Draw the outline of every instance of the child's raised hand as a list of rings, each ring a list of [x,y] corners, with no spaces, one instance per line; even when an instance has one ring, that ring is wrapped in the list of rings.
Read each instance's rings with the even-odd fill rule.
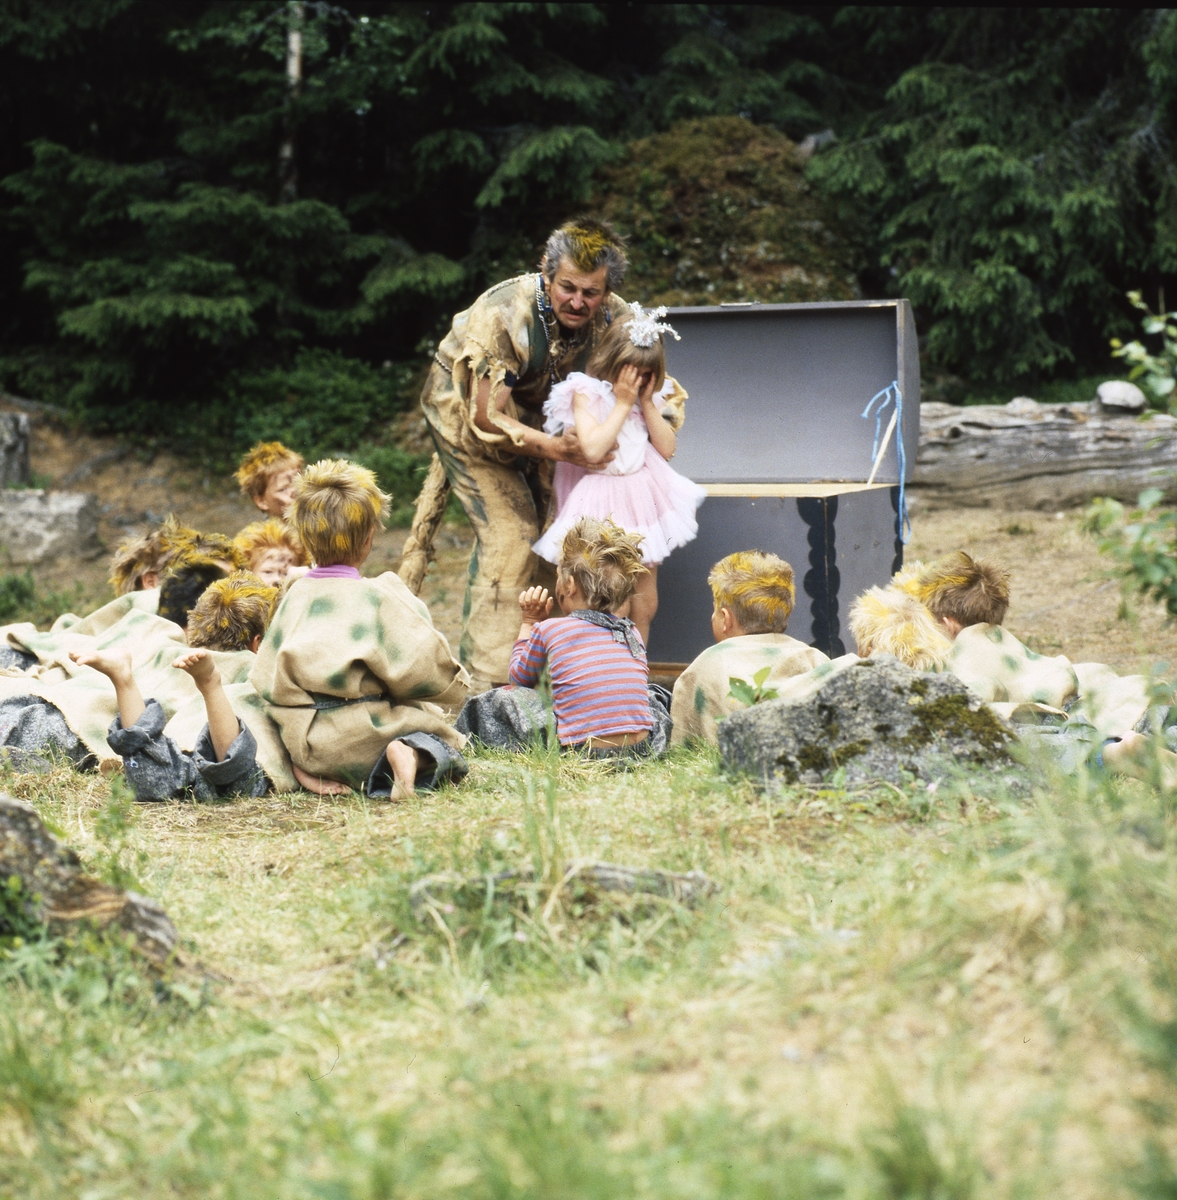
[[[94,651],[70,652],[69,656],[77,665],[89,666],[111,679],[131,677],[132,671],[130,654],[124,651]]]
[[[525,621],[538,622],[547,618],[551,613],[554,603],[546,588],[534,586],[522,592],[519,597],[519,604]]]
[[[193,648],[183,653],[173,661],[172,666],[189,674],[198,687],[219,678],[214,661],[206,648]]]

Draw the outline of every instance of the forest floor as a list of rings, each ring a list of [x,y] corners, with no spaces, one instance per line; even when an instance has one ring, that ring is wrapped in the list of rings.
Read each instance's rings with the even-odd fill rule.
[[[628,771],[556,756],[474,752],[465,783],[396,804],[292,794],[221,804],[129,805],[116,776],[6,773],[0,787],[33,805],[94,871],[159,899],[179,929],[190,966],[159,982],[119,946],[23,944],[0,961],[0,1196],[121,1200],[156,1194],[203,1200],[555,1199],[750,1200],[781,1196],[898,1200],[1172,1195],[1177,1053],[1171,1026],[1177,951],[1171,917],[1177,826],[1171,800],[1139,783],[1043,776],[1031,793],[1012,791],[1003,772],[898,789],[790,788],[767,794],[721,773],[713,751],[680,750]],[[1039,648],[1133,669],[1142,651],[1174,660],[1174,635],[1150,612],[1134,632],[1115,618],[1119,597],[1077,514],[917,513],[910,553],[924,557],[960,546],[1006,561],[1015,575],[1010,627]],[[171,510],[188,522],[232,531],[252,515],[229,486],[161,455],[149,463],[108,462],[84,481],[101,496],[108,542]],[[708,875],[718,889],[696,905],[592,891],[569,868],[592,860]],[[426,593],[445,632],[454,633],[468,534],[453,528]],[[101,441],[38,431],[33,468],[59,481],[100,451]],[[43,582],[100,588],[99,560]],[[390,530],[377,553],[391,566],[404,534]],[[445,875],[415,907],[413,883]]]

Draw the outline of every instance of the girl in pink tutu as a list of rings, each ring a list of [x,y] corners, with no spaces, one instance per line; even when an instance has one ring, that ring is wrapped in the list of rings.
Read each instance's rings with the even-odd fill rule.
[[[657,565],[672,551],[697,535],[696,511],[706,492],[667,465],[676,448],[676,433],[659,409],[674,387],[666,375],[662,333],[679,334],[658,319],[666,315],[663,308],[647,312],[635,304],[629,319],[613,321],[582,372],[574,372],[553,387],[544,408],[546,433],[555,434],[574,427],[588,462],[605,464],[598,470],[587,470],[566,462],[556,463],[554,481],[556,512],[552,525],[532,547],[538,555],[557,564],[565,533],[583,516],[610,520],[643,537],[642,554],[649,573],[640,578],[628,612],[646,643],[657,606]]]

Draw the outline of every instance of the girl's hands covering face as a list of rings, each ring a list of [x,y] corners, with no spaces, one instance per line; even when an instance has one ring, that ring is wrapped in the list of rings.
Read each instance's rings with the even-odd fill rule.
[[[632,405],[639,400],[643,384],[643,377],[647,373],[632,365],[627,365],[622,367],[617,379],[613,386],[614,393],[618,400],[628,405]]]

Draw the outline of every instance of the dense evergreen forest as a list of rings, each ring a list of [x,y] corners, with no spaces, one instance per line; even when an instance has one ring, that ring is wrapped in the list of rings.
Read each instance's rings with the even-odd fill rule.
[[[586,206],[610,213],[635,240],[634,296],[686,294],[665,265],[704,258],[724,219],[758,229],[759,246],[791,243],[796,278],[823,279],[824,295],[907,295],[916,307],[928,376],[985,393],[1108,369],[1108,338],[1135,332],[1127,290],[1177,295],[1177,13],[1168,10],[891,8],[677,5],[425,4],[178,0],[1,0],[0,10],[0,386],[67,407],[91,426],[180,443],[216,457],[260,434],[288,436],[308,452],[361,445],[408,401],[422,362],[449,316],[490,282],[531,265],[550,223]],[[782,298],[766,272],[728,264],[724,287],[749,297]],[[721,180],[705,139],[752,147]],[[818,267],[815,229],[834,249]],[[768,203],[780,210],[768,223],[749,214]]]

